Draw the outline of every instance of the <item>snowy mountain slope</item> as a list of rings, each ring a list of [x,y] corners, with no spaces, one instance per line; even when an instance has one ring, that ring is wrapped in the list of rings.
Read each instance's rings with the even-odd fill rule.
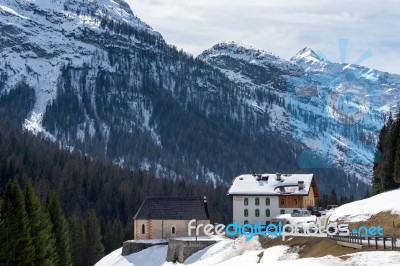
[[[372,164],[378,134],[383,124],[384,117],[391,111],[396,111],[400,86],[400,76],[386,73],[356,65],[332,63],[324,59],[308,47],[299,51],[289,62],[266,52],[244,47],[236,43],[221,43],[202,53],[199,58],[219,69],[231,80],[247,90],[248,104],[253,106],[255,110],[266,113],[269,127],[265,130],[288,136],[306,145],[310,149],[299,156],[299,165],[305,168],[326,167],[336,166],[342,168],[348,173],[357,177],[365,182],[369,182],[372,172]],[[325,159],[321,162],[315,161],[315,156],[321,156]]]
[[[151,41],[158,40],[163,43],[161,35],[154,31],[147,25],[134,16],[126,2],[122,1],[100,0],[76,1],[72,0],[62,1],[15,1],[1,0],[0,5],[0,14],[2,19],[0,25],[2,33],[0,45],[2,58],[0,62],[1,91],[3,95],[7,93],[18,84],[23,83],[35,90],[36,101],[23,126],[34,133],[41,132],[55,140],[89,142],[88,138],[103,138],[100,143],[103,147],[95,147],[102,154],[107,148],[111,125],[102,119],[97,112],[99,108],[94,87],[103,73],[116,74],[120,72],[114,58],[110,55],[112,51],[135,49],[149,51],[153,50],[152,44],[143,40],[145,38]],[[128,99],[124,112],[129,113],[129,117],[121,123],[131,128],[134,123],[153,140],[156,146],[160,141],[154,125],[150,125],[152,110],[151,105],[142,101],[143,96],[133,91],[126,91],[121,97]],[[59,121],[61,117],[49,117],[47,108],[67,90],[72,94],[62,101],[76,100],[80,102],[87,99],[87,109],[79,114],[80,119],[72,119],[79,106],[70,103],[65,108],[64,118],[68,121]],[[137,76],[129,80],[130,85],[138,81],[143,77]],[[115,160],[122,164],[126,158],[116,156]],[[64,76],[68,78],[68,86],[63,85]],[[62,114],[59,105],[56,112]],[[116,92],[106,91],[112,95]],[[146,168],[146,157],[143,162]]]
[[[106,158],[125,166],[150,170],[159,175],[190,178],[231,179],[236,169],[223,166],[230,164],[225,155],[232,149],[224,139],[241,138],[242,126],[251,130],[252,124],[245,120],[254,120],[257,115],[241,101],[241,90],[213,68],[165,43],[161,35],[135,17],[125,1],[99,0],[76,1],[70,0],[38,1],[28,0],[18,1],[0,0],[0,26],[2,34],[0,38],[0,91],[3,97],[19,86],[24,91],[34,90],[35,96],[32,109],[19,103],[11,103],[29,113],[23,126],[34,133],[42,133],[65,146],[71,146],[97,157]],[[219,139],[212,137],[221,132]],[[208,156],[213,156],[214,160],[210,162]],[[194,147],[194,138],[199,145]],[[249,156],[247,164],[252,163]]]
[[[97,47],[79,40],[85,28],[89,28],[93,31],[100,33],[106,31],[100,27],[101,19],[105,17],[109,17],[116,21],[122,21],[135,28],[157,35],[150,27],[135,17],[126,2],[105,0],[81,1],[72,0],[64,1],[55,0],[51,1],[37,0],[30,1],[26,0],[19,1],[3,0],[0,3],[0,13],[3,19],[1,25],[2,34],[0,47],[3,58],[0,63],[1,75],[6,81],[2,89],[8,91],[19,82],[23,81],[36,89],[37,100],[29,118],[25,121],[25,127],[34,132],[44,131],[41,123],[47,104],[56,97],[56,88],[62,65],[68,64],[74,67],[81,67],[83,63],[92,60],[92,56],[96,53]],[[102,60],[103,67],[112,69],[108,61]]]

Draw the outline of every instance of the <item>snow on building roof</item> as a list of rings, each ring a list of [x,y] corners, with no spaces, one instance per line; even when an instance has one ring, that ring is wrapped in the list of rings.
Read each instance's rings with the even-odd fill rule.
[[[299,195],[301,196],[308,195],[311,186],[316,186],[313,174],[247,174],[238,176],[234,179],[228,193],[230,195]]]

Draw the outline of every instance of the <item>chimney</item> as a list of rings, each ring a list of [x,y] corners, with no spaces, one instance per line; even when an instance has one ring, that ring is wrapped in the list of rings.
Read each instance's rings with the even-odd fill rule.
[[[304,181],[298,181],[298,186],[299,190],[305,189],[304,188]]]
[[[281,173],[276,173],[276,179],[277,181],[281,181],[282,180],[281,177]]]
[[[256,181],[260,181],[261,180],[261,176],[263,175],[259,174],[253,173],[254,178],[255,176]]]

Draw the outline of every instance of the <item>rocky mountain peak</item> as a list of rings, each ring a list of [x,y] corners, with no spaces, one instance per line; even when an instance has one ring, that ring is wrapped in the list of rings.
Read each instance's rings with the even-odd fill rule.
[[[11,16],[21,19],[25,19],[26,23],[33,22],[41,24],[47,24],[53,27],[57,25],[65,30],[69,30],[67,23],[73,20],[79,20],[83,27],[87,21],[93,23],[105,17],[119,23],[126,23],[131,26],[144,30],[155,33],[149,26],[134,15],[127,2],[123,0],[36,0],[22,0],[18,1],[10,0],[4,0],[0,7],[0,11],[2,15]]]
[[[301,49],[297,54],[290,59],[290,60],[296,62],[303,61],[320,62],[324,60],[315,52],[315,51],[308,47],[304,47],[306,48]]]
[[[198,58],[204,61],[209,62],[215,60],[222,57],[228,57],[232,59],[239,60],[248,64],[256,65],[266,67],[274,67],[280,70],[294,74],[303,71],[299,67],[292,63],[269,52],[262,50],[256,49],[252,47],[247,47],[244,45],[233,41],[231,42],[225,42],[214,45],[213,47],[205,51],[198,56]]]

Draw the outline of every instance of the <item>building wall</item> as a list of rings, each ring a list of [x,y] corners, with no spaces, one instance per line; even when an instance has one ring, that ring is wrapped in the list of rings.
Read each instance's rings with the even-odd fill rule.
[[[309,195],[304,197],[303,198],[303,203],[305,207],[310,206],[315,206],[315,196],[314,187],[311,187],[309,193]]]
[[[254,224],[260,222],[264,224],[268,221],[270,221],[272,217],[279,215],[280,211],[278,207],[278,197],[276,196],[233,196],[233,222],[237,221],[242,224],[246,221],[251,224]],[[266,216],[266,209],[270,209],[270,213],[269,217]],[[270,204],[266,206],[266,198],[270,198]],[[259,211],[259,217],[256,217],[255,212],[257,208]],[[245,198],[249,199],[248,200],[248,204],[246,207],[244,203]],[[257,207],[255,200],[257,198],[259,198],[259,204]],[[248,211],[248,215],[246,218],[244,211],[246,208]]]
[[[306,208],[306,204],[304,204],[303,196],[296,196],[283,195],[279,196],[279,208]]]
[[[134,220],[134,240],[149,239],[162,239],[176,237],[184,237],[188,236],[188,224],[190,220]],[[198,220],[196,224],[209,224],[211,220]],[[171,232],[173,227],[175,227],[175,233]],[[143,224],[145,230],[142,234],[142,228]],[[195,232],[193,231],[192,235],[195,236]],[[204,232],[201,229],[200,232]]]
[[[237,221],[239,223],[244,224],[246,220],[246,222],[250,224],[255,224],[259,222],[265,224],[271,221],[271,219],[280,215],[282,210],[286,214],[292,213],[295,210],[304,210],[307,204],[303,205],[304,207],[302,209],[300,202],[305,203],[311,201],[311,192],[310,196],[306,198],[310,201],[303,201],[302,197],[298,197],[298,203],[299,207],[295,208],[292,205],[284,207],[285,206],[280,207],[279,196],[233,196],[233,222]],[[270,206],[266,205],[266,198],[270,198]],[[266,216],[266,209],[270,209],[270,213],[269,217]],[[243,204],[246,197],[248,200],[248,205]],[[248,217],[245,216],[245,209],[249,210],[248,211]],[[256,209],[260,210],[259,211],[259,217],[256,216]],[[259,198],[259,205],[256,205],[256,198]],[[312,200],[314,200],[313,196],[312,194]]]

